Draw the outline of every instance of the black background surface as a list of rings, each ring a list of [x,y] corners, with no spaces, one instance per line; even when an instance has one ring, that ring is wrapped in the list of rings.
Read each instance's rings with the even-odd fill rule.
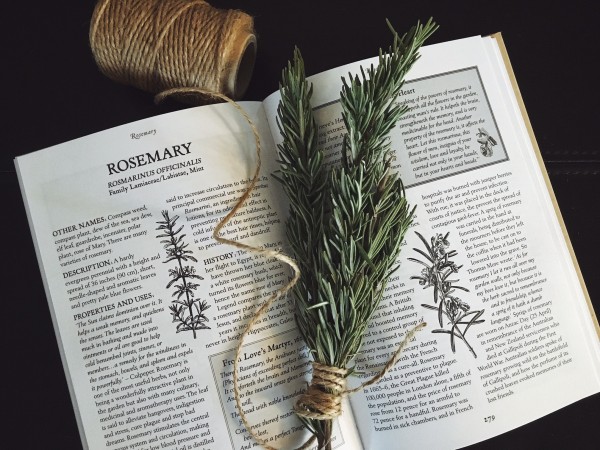
[[[599,232],[598,204],[600,156],[597,149],[599,120],[597,8],[594,2],[578,1],[537,3],[535,8],[526,2],[434,1],[390,2],[337,1],[269,2],[213,1],[213,7],[241,8],[254,16],[258,40],[258,54],[251,84],[244,100],[261,100],[276,89],[280,73],[296,44],[303,52],[308,75],[375,55],[379,47],[388,45],[390,36],[384,20],[388,17],[399,31],[405,31],[418,20],[432,16],[442,26],[428,43],[502,32],[556,195],[593,302],[600,309],[600,282],[597,275]],[[171,102],[157,107],[149,94],[113,82],[101,75],[93,60],[87,40],[94,1],[34,2],[6,2],[2,7],[1,119],[0,183],[2,203],[0,234],[2,241],[0,308],[2,337],[1,380],[3,417],[0,447],[8,449],[81,449],[81,444],[13,164],[14,157],[118,125],[185,107]],[[532,449],[597,448],[600,399],[598,394],[513,431],[472,447],[479,449]]]

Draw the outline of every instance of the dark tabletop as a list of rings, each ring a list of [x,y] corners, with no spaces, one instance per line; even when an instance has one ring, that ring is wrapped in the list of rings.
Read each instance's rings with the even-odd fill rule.
[[[379,47],[390,43],[385,17],[399,30],[406,30],[417,20],[433,17],[441,26],[429,43],[501,31],[567,227],[593,302],[600,309],[600,280],[593,271],[598,267],[599,221],[598,212],[600,154],[597,148],[600,104],[597,69],[598,15],[594,2],[577,1],[535,3],[535,8],[523,1],[474,2],[417,0],[400,2],[366,1],[249,2],[212,1],[214,7],[243,9],[254,16],[258,40],[258,53],[253,77],[245,99],[261,100],[276,89],[280,73],[296,44],[303,52],[308,75],[375,55]],[[55,2],[34,0],[30,2],[6,2],[2,8],[1,42],[3,46],[1,70],[2,124],[0,179],[3,203],[0,233],[5,243],[0,260],[2,315],[2,428],[0,447],[5,449],[68,450],[82,448],[77,428],[14,168],[13,157],[112,127],[185,107],[171,102],[157,107],[149,94],[112,82],[99,73],[89,49],[88,32],[94,1],[67,1]],[[599,424],[600,396],[596,395],[509,433],[472,447],[480,449],[535,449],[596,448]]]

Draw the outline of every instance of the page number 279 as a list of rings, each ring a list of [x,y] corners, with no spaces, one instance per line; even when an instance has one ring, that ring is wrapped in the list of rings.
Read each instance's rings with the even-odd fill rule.
[[[494,421],[495,419],[495,415],[492,415],[484,417],[484,422],[486,423],[490,423]]]

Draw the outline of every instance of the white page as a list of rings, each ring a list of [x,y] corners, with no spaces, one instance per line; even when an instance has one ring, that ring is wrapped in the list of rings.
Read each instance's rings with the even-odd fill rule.
[[[417,216],[399,259],[402,267],[393,276],[385,296],[366,335],[362,354],[357,359],[358,367],[374,373],[381,367],[407,330],[420,321],[429,323],[405,351],[399,363],[381,382],[350,398],[365,449],[398,446],[439,449],[467,446],[527,423],[599,390],[598,369],[598,342],[573,265],[536,160],[494,41],[477,37],[422,48],[422,57],[409,73],[402,98],[413,108],[392,133],[392,146],[397,152],[396,166],[405,182],[409,202],[417,206]],[[420,276],[424,266],[407,259],[425,259],[414,248],[427,252],[415,230],[428,240],[438,233],[448,234],[449,248],[458,252],[452,259],[461,269],[448,279],[470,291],[455,290],[452,294],[470,307],[470,312],[481,311],[480,322],[470,326],[466,340],[473,351],[458,338],[452,352],[447,315],[439,325],[437,312],[422,306],[437,307],[431,287],[424,289],[413,276]],[[338,99],[341,88],[340,76],[358,72],[360,66],[377,62],[375,58],[328,71],[310,78],[314,86],[313,104],[322,142],[326,150],[338,158],[343,127]],[[279,95],[275,93],[264,101],[271,129],[276,131],[275,118]]]
[[[177,112],[125,125],[18,158],[16,162],[44,282],[84,446],[91,449],[158,448],[250,448],[255,444],[243,427],[234,405],[232,377],[234,351],[243,328],[260,303],[287,281],[288,269],[275,260],[267,260],[216,242],[211,238],[212,231],[243,191],[256,166],[254,137],[241,115],[227,104]],[[240,363],[240,390],[246,416],[263,438],[273,438],[274,445],[293,446],[308,438],[291,410],[295,398],[307,383],[309,370],[306,349],[296,333],[291,307],[286,299],[279,300],[245,340]],[[284,204],[270,175],[275,168],[271,141],[260,103],[243,103],[262,136],[263,162],[260,179],[248,202],[223,231],[224,236],[251,244],[275,248],[283,245]],[[356,430],[344,420],[335,427],[335,448],[357,448]],[[166,220],[176,243],[163,236],[166,228],[158,230]],[[190,250],[187,261],[174,255],[181,250]],[[183,308],[173,316],[168,308],[174,305]],[[201,302],[184,303],[192,297]]]

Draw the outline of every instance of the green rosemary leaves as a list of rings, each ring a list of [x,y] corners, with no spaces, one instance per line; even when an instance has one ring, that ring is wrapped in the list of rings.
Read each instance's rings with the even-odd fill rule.
[[[310,104],[312,87],[306,82],[302,58],[298,50],[294,51],[293,59],[283,71],[280,89],[282,95],[278,110],[278,125],[284,141],[279,145],[280,171],[277,177],[289,198],[290,208],[287,224],[287,236],[302,274],[293,291],[296,307],[296,319],[298,327],[316,362],[325,365],[346,369],[359,350],[370,318],[382,298],[387,279],[394,270],[403,238],[411,222],[414,209],[407,204],[402,181],[390,168],[392,156],[388,134],[407,109],[398,99],[406,74],[418,57],[418,50],[438,26],[430,20],[425,24],[418,24],[401,38],[387,22],[393,34],[393,42],[387,52],[380,51],[378,64],[342,80],[341,102],[346,130],[340,164],[331,169],[325,168],[323,150],[317,145],[317,129]],[[304,418],[305,425],[317,436],[320,448],[327,447],[332,422]]]

